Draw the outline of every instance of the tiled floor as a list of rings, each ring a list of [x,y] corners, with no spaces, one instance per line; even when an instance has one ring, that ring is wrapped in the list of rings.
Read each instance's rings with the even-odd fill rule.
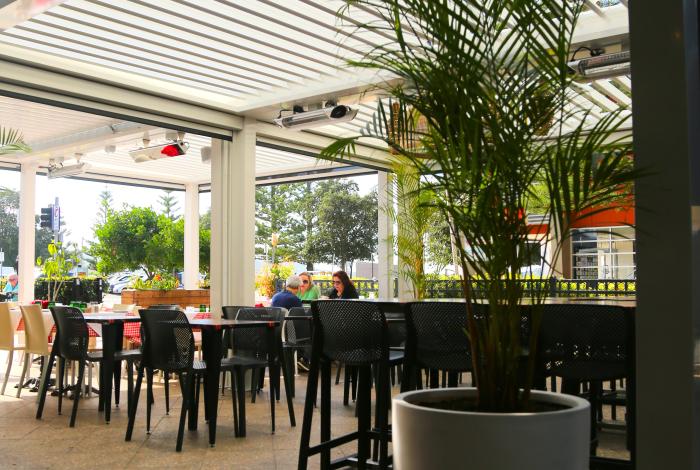
[[[162,383],[155,384],[155,400],[151,436],[145,434],[145,406],[141,400],[132,442],[123,441],[127,420],[125,392],[122,392],[122,406],[112,410],[112,422],[108,425],[103,422],[103,414],[97,412],[97,398],[81,400],[75,429],[68,426],[72,401],[66,399],[62,416],[57,415],[57,398],[48,397],[43,420],[36,420],[36,394],[24,390],[21,399],[14,398],[16,375],[20,371],[16,367],[5,395],[0,398],[0,468],[46,469],[139,468],[187,468],[211,470],[221,468],[283,470],[296,468],[304,399],[306,376],[302,375],[296,379],[297,396],[294,400],[298,426],[294,429],[290,426],[284,398],[277,406],[277,431],[273,436],[270,432],[269,402],[265,394],[259,395],[255,404],[247,403],[247,438],[234,438],[230,390],[219,402],[219,409],[216,448],[209,448],[206,428],[201,409],[199,429],[195,431],[186,431],[183,452],[175,453],[175,446],[179,412],[180,396],[178,387],[171,381],[171,414],[166,417],[165,412]],[[333,386],[332,432],[335,436],[353,430],[356,424],[353,407],[343,407],[342,402],[342,385]],[[610,456],[624,455],[624,434],[619,432],[605,432],[601,439],[605,448],[598,453]],[[314,415],[312,443],[318,440],[318,415]],[[335,456],[354,452],[351,444],[333,452]],[[309,468],[318,468],[318,457],[311,460]],[[127,389],[124,381],[122,390]]]

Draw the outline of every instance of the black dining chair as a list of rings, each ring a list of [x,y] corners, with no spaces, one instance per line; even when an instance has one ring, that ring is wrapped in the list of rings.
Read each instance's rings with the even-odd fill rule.
[[[164,373],[178,374],[182,397],[182,405],[177,436],[176,451],[181,451],[183,442],[185,420],[194,392],[195,375],[202,374],[206,367],[203,361],[194,361],[195,346],[193,333],[185,313],[179,310],[169,309],[153,309],[149,308],[138,311],[142,320],[143,332],[141,349],[142,353],[142,360],[138,368],[137,376],[132,405],[129,411],[129,420],[126,433],[125,440],[130,441],[132,436],[142,381],[147,370],[152,374],[153,370],[160,370]],[[150,432],[151,401],[147,399],[147,432]],[[149,388],[153,385],[149,383]]]
[[[308,359],[311,353],[312,339],[312,318],[310,310],[302,307],[294,307],[289,310],[284,322],[283,330],[284,334],[282,347],[283,355],[283,365],[286,369],[288,377],[292,377],[295,369],[294,365],[295,353],[303,357]],[[295,391],[294,380],[290,380],[291,388],[290,393],[293,398],[295,395]],[[292,319],[287,317],[297,317]]]
[[[78,362],[78,373],[70,422],[69,426],[74,428],[77,415],[78,406],[83,388],[84,375],[86,362],[101,362],[103,358],[102,352],[88,352],[89,334],[88,326],[80,309],[73,307],[59,306],[49,308],[56,326],[56,335],[45,371],[52,371],[54,360],[58,358],[57,372],[58,404],[58,415],[62,413],[62,402],[64,391],[63,386],[65,369],[67,362],[74,361]],[[36,418],[41,420],[49,383],[48,378],[44,382],[40,395]]]
[[[465,330],[467,326],[467,308],[464,302],[414,302],[409,304],[406,313],[406,326],[407,332],[404,368],[404,375],[401,386],[402,391],[413,390],[421,386],[422,370],[434,371],[428,385],[433,388],[438,387],[437,371],[447,372],[447,385],[453,387],[458,385],[458,374],[472,371],[472,362],[471,347]],[[473,308],[484,309],[483,305],[473,304]]]
[[[306,469],[310,457],[317,454],[321,455],[321,468],[338,468],[349,465],[364,469],[370,457],[370,446],[372,439],[379,442],[378,467],[387,469],[390,462],[388,454],[388,444],[390,433],[388,423],[389,391],[389,338],[386,319],[381,310],[374,303],[339,300],[320,300],[312,303],[314,330],[311,363],[308,378],[298,465],[298,469]],[[331,439],[331,364],[335,360],[358,369],[357,414],[358,427],[356,432]],[[319,375],[321,379],[320,422],[320,444],[310,446],[313,412],[317,394]],[[357,454],[330,463],[331,449],[348,443],[357,440]],[[376,429],[372,429],[371,418],[372,367],[376,368],[377,392],[377,404]]]
[[[582,396],[581,388],[583,384],[589,386],[586,394],[591,404],[591,452],[595,453],[597,446],[597,432],[598,416],[601,405],[603,382],[629,378],[631,352],[630,348],[633,336],[630,315],[624,308],[604,305],[560,304],[543,305],[538,349],[539,353],[538,364],[544,375],[562,378],[562,392]]]
[[[281,326],[276,326],[272,343],[267,328],[237,328],[232,331],[231,340],[231,347],[234,352],[233,356],[222,359],[221,370],[230,370],[232,375],[232,389],[234,397],[234,423],[237,437],[245,437],[245,427],[246,414],[245,407],[245,373],[249,370],[262,375],[251,374],[251,384],[253,396],[259,386],[258,377],[264,377],[264,370],[269,367],[269,377],[271,424],[271,432],[275,433],[275,404],[279,399],[280,380],[282,349]],[[235,320],[262,321],[276,321],[282,324],[286,310],[277,308],[239,308]],[[289,383],[290,377],[285,371],[285,391],[291,427],[296,425]],[[236,400],[239,404],[236,411]]]

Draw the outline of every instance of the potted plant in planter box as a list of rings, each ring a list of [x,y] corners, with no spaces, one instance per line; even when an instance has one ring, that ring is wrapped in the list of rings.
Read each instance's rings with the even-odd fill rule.
[[[419,391],[402,394],[393,400],[394,468],[582,469],[588,468],[589,408],[587,401],[568,395],[531,391],[540,310],[546,290],[525,290],[518,280],[531,264],[532,240],[525,215],[536,206],[547,226],[553,240],[556,248],[542,257],[542,268],[551,267],[578,214],[588,214],[626,204],[636,172],[632,168],[629,136],[620,136],[625,122],[626,111],[609,112],[601,117],[571,105],[570,97],[575,91],[567,64],[572,54],[571,39],[583,2],[574,0],[348,0],[348,9],[371,10],[376,20],[356,27],[356,34],[379,31],[388,40],[350,65],[389,72],[402,80],[386,82],[387,98],[380,100],[374,121],[363,133],[363,137],[382,139],[392,152],[416,168],[436,196],[434,203],[453,227],[464,276],[464,296],[476,388]],[[479,278],[490,307],[483,316],[475,317],[470,279]],[[522,344],[520,332],[522,302],[532,303],[530,344]],[[352,153],[356,138],[341,138],[325,150],[325,156],[337,157]]]

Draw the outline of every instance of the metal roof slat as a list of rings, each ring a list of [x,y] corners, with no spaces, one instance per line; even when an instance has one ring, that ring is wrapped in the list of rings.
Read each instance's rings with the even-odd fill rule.
[[[130,68],[136,73],[144,75],[148,70],[160,76],[169,77],[169,80],[175,83],[189,82],[194,83],[199,87],[211,87],[210,90],[220,92],[232,96],[242,96],[247,93],[227,85],[220,85],[210,80],[205,80],[192,73],[185,70],[173,71],[156,67],[142,59],[133,58],[129,61],[123,60],[116,54],[91,45],[71,43],[45,31],[40,35],[32,31],[16,27],[11,30],[5,31],[5,35],[27,40],[54,48],[92,57],[101,60],[103,65],[114,68],[114,63],[122,64]],[[42,35],[53,39],[53,43],[48,43]],[[17,32],[25,33],[23,35]]]
[[[292,81],[303,81],[302,77],[281,69],[277,69],[274,64],[267,64],[228,52],[224,53],[215,48],[200,43],[202,38],[183,30],[177,35],[166,33],[170,29],[162,28],[156,33],[149,30],[139,29],[133,26],[133,21],[127,21],[123,18],[115,15],[109,16],[90,10],[80,11],[73,4],[64,6],[61,10],[54,9],[44,15],[55,16],[83,25],[88,25],[130,38],[178,51],[186,55],[191,55],[230,66],[235,66],[241,75],[249,79],[271,84],[269,79]],[[70,11],[69,15],[65,15],[65,11]]]
[[[259,43],[255,43],[228,29],[220,27],[215,27],[195,18],[187,18],[132,1],[118,4],[108,4],[100,0],[76,0],[69,6],[80,6],[83,10],[91,12],[97,10],[107,17],[116,17],[157,34],[166,34],[176,40],[189,33],[190,39],[201,47],[222,53],[240,57],[243,60],[255,63],[262,67],[272,67],[300,77],[317,78],[319,74],[318,68],[306,66],[300,59],[294,62],[280,58],[281,51],[263,51]]]
[[[271,90],[270,86],[251,85],[227,78],[224,74],[214,75],[205,68],[197,65],[192,65],[188,67],[182,66],[182,62],[169,57],[160,56],[144,51],[132,51],[129,47],[109,42],[103,39],[96,38],[92,35],[85,33],[78,35],[62,28],[56,28],[35,19],[32,24],[20,25],[14,30],[30,30],[36,34],[44,34],[54,38],[72,42],[111,53],[119,52],[120,55],[140,61],[150,62],[155,65],[166,66],[172,69],[179,70],[190,76],[208,77],[211,81],[203,80],[201,81],[214,84],[220,82],[226,86],[235,85],[233,88],[242,93],[254,94],[263,91]],[[88,42],[84,39],[89,37],[93,42]]]
[[[142,9],[148,15],[157,15],[168,18],[168,23],[184,28],[189,26],[184,22],[188,22],[198,25],[192,29],[215,40],[225,42],[232,47],[238,47],[259,56],[265,56],[269,60],[284,63],[290,68],[305,69],[319,74],[324,73],[333,73],[333,69],[326,61],[312,54],[303,54],[301,47],[312,48],[302,42],[293,45],[292,40],[281,37],[274,41],[242,33],[240,21],[222,15],[209,12],[198,4],[194,6],[181,2],[175,3],[170,0],[132,0],[127,4],[129,11],[142,13]],[[315,54],[329,55],[328,51],[321,49],[314,49]],[[282,42],[290,42],[289,47],[281,46]],[[90,0],[88,1],[103,3],[102,0]],[[228,39],[224,36],[236,37],[236,39]]]
[[[117,43],[134,50],[154,54],[164,55],[183,64],[191,64],[197,67],[201,67],[236,77],[242,85],[260,89],[268,89],[274,86],[283,86],[287,83],[283,80],[270,78],[262,79],[257,72],[254,77],[240,72],[240,68],[229,66],[230,62],[217,61],[199,54],[194,54],[190,51],[179,53],[171,47],[166,47],[146,39],[142,36],[138,37],[126,33],[121,29],[118,34],[106,28],[102,28],[94,24],[89,24],[75,19],[67,20],[57,15],[49,13],[33,19],[31,22],[27,22],[27,26],[34,23],[43,24],[50,24],[57,28],[68,30],[108,42]]]
[[[224,94],[221,87],[208,86],[204,84],[191,83],[190,80],[174,80],[164,74],[147,70],[120,63],[118,67],[113,60],[112,61],[98,57],[92,57],[91,60],[86,60],[84,53],[67,50],[41,41],[41,47],[35,47],[39,41],[33,40],[27,40],[20,37],[16,37],[8,34],[1,37],[6,41],[19,46],[65,57],[86,63],[99,65],[116,70],[126,71],[139,75],[156,78],[179,85],[183,85],[183,81],[190,82],[187,86],[196,89],[223,94],[232,97],[239,98],[241,94],[225,93]]]

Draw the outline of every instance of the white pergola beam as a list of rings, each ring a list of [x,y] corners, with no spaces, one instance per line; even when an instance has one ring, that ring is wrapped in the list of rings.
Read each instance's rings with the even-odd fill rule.
[[[136,120],[166,127],[199,130],[202,134],[230,138],[232,130],[241,129],[242,118],[233,114],[228,99],[217,96],[208,96],[204,92],[193,95],[191,90],[165,82],[66,59],[7,44],[0,43],[0,94],[70,107],[83,111],[103,115],[110,115],[122,120]]]
[[[199,271],[199,185],[190,183],[185,186],[184,232],[184,262],[183,283],[185,289],[195,289],[198,287]]]
[[[287,129],[283,129],[271,124],[263,123],[258,123],[258,139],[264,142],[286,146],[293,152],[295,148],[304,152],[310,152],[315,153],[325,148],[337,139],[306,131],[292,131]],[[359,144],[356,147],[356,154],[344,162],[369,166],[373,166],[375,169],[390,168],[389,159],[390,155],[387,151]]]
[[[32,164],[22,164],[21,169],[20,181],[19,222],[18,271],[19,287],[19,302],[25,304],[34,300],[34,287],[35,245],[36,221],[35,217],[36,205],[36,166]]]
[[[319,80],[308,80],[304,83],[284,88],[272,90],[233,108],[237,113],[246,114],[254,114],[258,111],[282,105],[289,106],[296,104],[316,103],[330,99],[337,99],[344,96],[360,94],[375,87],[380,84],[388,82],[398,82],[397,78],[387,72],[365,69],[354,69],[341,72],[335,77],[324,77]]]
[[[580,16],[572,38],[572,45],[585,43],[604,42],[616,38],[627,36],[629,33],[628,9],[622,5],[606,7],[602,15],[595,11],[583,12]]]
[[[246,119],[242,130],[236,133],[232,142],[213,139],[211,161],[212,166],[211,247],[210,264],[211,285],[210,290],[212,315],[220,318],[222,305],[253,305],[255,298],[255,170],[256,124],[254,119]]]
[[[390,214],[394,204],[394,174],[386,172],[378,172],[378,183],[377,187],[378,207],[378,298],[390,299],[394,297],[393,287],[394,269],[394,222]]]
[[[156,127],[134,122],[118,122],[113,124],[103,126],[52,139],[30,144],[32,151],[19,157],[23,162],[39,161],[63,153],[81,152],[86,153],[97,150],[116,139],[128,138],[156,129]]]

